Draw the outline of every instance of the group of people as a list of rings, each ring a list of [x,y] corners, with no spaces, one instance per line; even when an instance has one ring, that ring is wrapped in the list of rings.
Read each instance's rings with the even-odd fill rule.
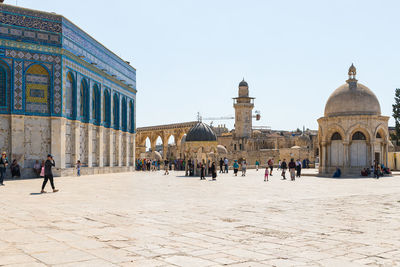
[[[286,171],[289,170],[291,181],[295,181],[296,177],[299,178],[301,177],[302,163],[299,158],[296,161],[292,158],[288,164],[284,158],[282,162],[279,159],[278,167],[278,171],[280,168],[281,172],[282,180],[286,180]],[[273,158],[272,158],[268,160],[267,165],[265,170],[264,181],[268,181],[268,177],[273,175],[274,162]]]
[[[6,177],[6,172],[8,165],[9,167],[9,162],[7,157],[7,153],[5,152],[3,152],[0,161],[0,186],[4,186],[4,180]],[[20,165],[18,163],[16,159],[14,159],[11,164],[10,166],[11,174],[12,178],[17,177],[21,177]]]
[[[135,167],[137,171],[158,171],[167,167],[169,171],[173,169],[176,170],[185,170],[185,164],[186,164],[185,160],[180,159],[170,160],[166,160],[162,161],[158,159],[149,159],[143,158],[145,159],[137,159],[135,164],[136,166]],[[167,161],[168,163],[165,162]]]
[[[361,172],[361,176],[366,177],[370,176],[370,175],[377,179],[384,176],[384,175],[388,175],[391,174],[391,170],[383,164],[379,164],[375,162],[370,168],[364,168]]]
[[[52,169],[55,165],[55,162],[52,155],[48,154],[46,161],[42,161],[40,165],[38,159],[34,165],[34,171],[38,177],[43,177],[44,179],[41,189],[41,193],[47,193],[44,190],[47,183],[50,179],[50,183],[54,193],[60,191],[55,188],[53,176]],[[6,176],[6,171],[9,163],[6,152],[3,152],[0,159],[0,185],[4,187],[4,179]],[[20,167],[16,159],[14,159],[10,167],[11,171],[12,177],[21,177]]]

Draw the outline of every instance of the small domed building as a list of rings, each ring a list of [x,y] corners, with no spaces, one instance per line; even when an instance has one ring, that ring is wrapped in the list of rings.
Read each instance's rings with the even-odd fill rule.
[[[184,154],[186,160],[191,160],[195,166],[194,171],[194,175],[198,175],[199,171],[196,167],[199,163],[208,164],[214,161],[217,163],[218,146],[217,137],[213,130],[206,124],[200,121],[190,129],[186,136],[184,144]],[[187,174],[188,168],[188,163],[185,167]],[[207,173],[207,167],[206,170]]]
[[[320,154],[320,159],[319,174],[329,176],[333,174],[337,167],[341,169],[344,175],[359,174],[363,168],[369,167],[375,163],[383,163],[387,166],[389,140],[388,125],[389,117],[381,115],[380,103],[374,93],[367,87],[356,80],[356,69],[352,63],[348,73],[349,77],[346,83],[335,90],[331,95],[326,103],[324,117],[318,119],[319,128],[318,133],[318,142]]]

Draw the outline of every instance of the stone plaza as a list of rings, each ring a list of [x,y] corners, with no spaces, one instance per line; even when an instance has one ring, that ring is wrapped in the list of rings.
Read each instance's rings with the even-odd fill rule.
[[[316,177],[317,170],[304,170],[309,176],[304,176],[294,181],[282,181],[276,171],[268,183],[263,181],[263,171],[248,170],[247,177],[233,177],[232,173],[219,175],[216,181],[200,181],[198,177],[185,177],[183,172],[172,172],[168,177],[161,172],[142,172],[105,174],[77,177],[60,177],[55,180],[59,193],[38,194],[42,180],[36,179],[6,181],[6,186],[0,188],[0,266],[225,266],[400,266],[400,215],[399,176],[385,177],[378,180],[372,178],[334,179]]]

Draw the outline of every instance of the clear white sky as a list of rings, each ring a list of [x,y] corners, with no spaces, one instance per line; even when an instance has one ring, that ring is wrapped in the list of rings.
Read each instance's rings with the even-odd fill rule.
[[[225,116],[234,114],[231,97],[236,96],[238,83],[244,78],[249,83],[251,95],[255,97],[256,110],[261,110],[262,120],[253,124],[270,126],[274,129],[295,129],[304,125],[308,128],[317,129],[317,119],[323,115],[325,103],[330,94],[347,79],[348,68],[353,61],[358,70],[357,79],[372,89],[380,100],[383,115],[391,116],[395,88],[400,86],[400,18],[400,1],[340,0],[331,1],[317,0],[313,1],[243,0],[76,0],[63,1],[57,0],[18,0],[19,6],[59,13],[64,15],[110,49],[137,68],[137,127],[194,120],[198,111],[204,116]],[[233,121],[225,121],[226,125],[233,126]],[[15,4],[16,0],[5,0],[10,4]],[[391,118],[390,125],[394,124]]]

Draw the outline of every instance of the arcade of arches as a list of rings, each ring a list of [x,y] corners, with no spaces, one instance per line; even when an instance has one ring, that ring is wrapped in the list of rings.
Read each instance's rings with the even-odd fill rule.
[[[181,147],[181,142],[183,138],[186,134],[197,122],[188,122],[172,124],[155,126],[137,128],[136,139],[136,158],[142,158],[146,157],[146,139],[150,139],[150,151],[155,153],[156,149],[157,139],[161,138],[162,144],[163,150],[162,148],[163,154],[162,155],[163,159],[167,159],[168,145],[168,141],[173,135],[175,143],[174,148],[175,151],[169,151],[170,154],[168,158],[182,158]]]

